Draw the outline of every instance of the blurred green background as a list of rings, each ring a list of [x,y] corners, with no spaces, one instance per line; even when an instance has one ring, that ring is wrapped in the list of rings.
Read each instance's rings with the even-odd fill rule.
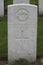
[[[8,32],[7,25],[7,13],[6,15],[7,9],[7,5],[14,3],[13,2],[13,0],[9,0],[5,1],[5,16],[4,17],[0,17],[0,57],[3,56],[7,56],[8,54],[8,40],[7,42],[8,37],[7,32]],[[37,38],[37,53],[38,55],[42,55],[43,53],[43,17],[40,17],[39,15],[38,20],[38,24],[37,31],[38,29],[37,33],[38,31]],[[37,5],[38,4],[38,0],[30,0],[31,4],[36,4]]]

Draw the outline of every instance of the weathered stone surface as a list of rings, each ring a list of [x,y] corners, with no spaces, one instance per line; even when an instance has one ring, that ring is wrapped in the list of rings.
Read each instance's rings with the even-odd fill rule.
[[[37,6],[36,5],[26,4],[12,4],[14,5],[9,5],[8,8],[8,58],[9,62],[15,59],[24,58],[31,62],[35,61],[36,59],[36,55],[37,41]]]
[[[31,1],[29,0],[13,0],[13,3],[16,4],[27,4]]]
[[[39,0],[39,14],[43,14],[43,0]]]
[[[4,0],[0,0],[0,15],[1,17],[4,16]]]

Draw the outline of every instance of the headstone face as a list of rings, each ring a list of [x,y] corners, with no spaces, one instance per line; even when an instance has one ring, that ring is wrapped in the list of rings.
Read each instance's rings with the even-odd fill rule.
[[[43,14],[43,0],[39,0],[39,14]]]
[[[29,2],[29,0],[13,0],[13,3],[16,4],[28,4]]]
[[[36,59],[36,50],[37,36],[37,6],[36,5],[24,4],[16,4],[12,5],[9,5],[8,8],[8,58],[9,62],[14,60],[15,59],[24,58],[31,62],[34,62]]]
[[[4,16],[4,0],[0,0],[0,16]]]

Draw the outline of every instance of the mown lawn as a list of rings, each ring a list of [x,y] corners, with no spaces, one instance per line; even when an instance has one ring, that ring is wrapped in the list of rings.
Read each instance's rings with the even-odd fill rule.
[[[39,18],[38,23],[38,35],[37,44],[38,46],[37,45],[38,53],[39,54],[43,54],[43,18]]]
[[[2,17],[4,18],[0,18],[0,56],[6,56],[7,54],[7,22],[6,17]]]
[[[7,51],[8,49],[7,45],[8,47],[8,43],[7,38],[8,40],[7,35],[8,37],[7,32],[8,32],[7,29],[7,21],[6,17],[2,17],[1,19],[0,17],[0,56],[7,56]],[[38,23],[38,32],[37,36],[38,34],[37,39],[37,54],[40,54],[38,55],[43,54],[43,18],[39,18]],[[7,0],[7,5],[13,3],[12,0]],[[33,2],[34,1],[35,2],[36,1],[36,4],[38,0],[32,0],[31,1],[32,4]],[[7,6],[6,5],[6,7],[7,7]],[[6,9],[6,8],[5,7],[5,9]]]
[[[38,4],[38,0],[30,0],[30,3],[33,4]]]
[[[30,3],[35,4],[39,3],[38,2],[38,0],[30,0]],[[7,0],[7,5],[8,5],[13,3],[13,0]]]

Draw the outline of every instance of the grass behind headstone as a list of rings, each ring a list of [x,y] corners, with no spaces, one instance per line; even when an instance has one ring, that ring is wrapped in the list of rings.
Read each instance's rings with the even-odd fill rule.
[[[0,58],[2,56],[6,56],[7,54],[7,26],[6,17],[2,17],[1,19],[0,17]]]

